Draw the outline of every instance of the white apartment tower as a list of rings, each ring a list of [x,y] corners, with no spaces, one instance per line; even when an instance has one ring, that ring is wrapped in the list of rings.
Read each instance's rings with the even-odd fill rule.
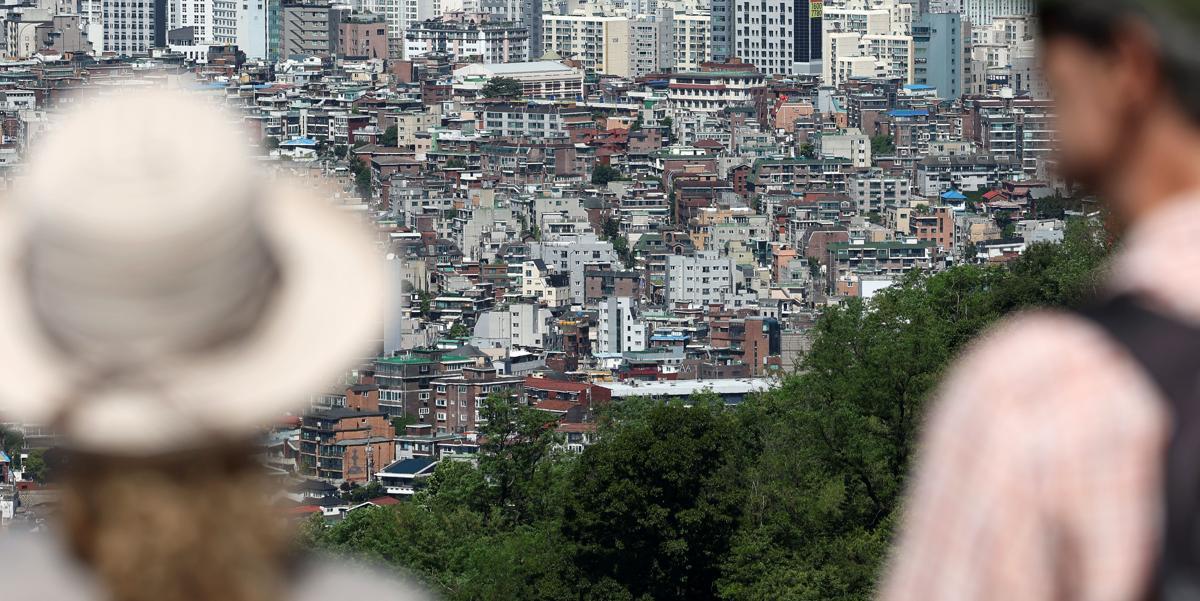
[[[240,50],[245,53],[248,59],[265,59],[269,58],[268,27],[268,2],[279,2],[279,0],[242,0],[241,9],[237,11],[236,28],[236,42]]]
[[[81,0],[79,10],[85,33],[95,52],[100,53],[106,52],[127,56],[146,53],[158,43],[165,43],[165,29],[157,18],[167,9],[161,0]]]
[[[770,75],[788,75],[792,73],[795,54],[794,46],[796,35],[794,21],[795,0],[765,0],[758,2],[734,2],[733,21],[733,55],[755,65],[760,72]],[[744,35],[748,31],[755,35]]]
[[[1035,0],[963,0],[963,16],[976,27],[985,27],[990,26],[994,18],[999,17],[1024,16],[1034,14],[1035,10]]]
[[[735,268],[733,259],[721,256],[717,251],[703,251],[690,256],[672,255],[667,257],[667,279],[665,291],[665,298],[668,303],[684,302],[696,306],[704,306],[716,303],[722,303],[728,297],[733,295],[736,289],[734,277]]]
[[[698,69],[701,64],[711,60],[710,44],[711,28],[711,15],[706,11],[675,12],[673,16],[674,32],[674,67],[678,70]]]
[[[598,314],[597,354],[616,354],[646,350],[647,330],[645,322],[641,320],[635,299],[627,297],[609,297],[598,304]]]

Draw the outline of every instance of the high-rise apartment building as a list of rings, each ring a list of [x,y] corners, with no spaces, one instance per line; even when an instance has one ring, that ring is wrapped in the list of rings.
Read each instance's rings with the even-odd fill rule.
[[[700,64],[711,60],[711,14],[707,12],[693,11],[686,12],[675,12],[672,17],[674,46],[673,55],[674,68],[682,70],[699,68]]]
[[[964,89],[964,51],[963,26],[960,15],[952,13],[932,13],[922,15],[914,26],[913,34],[915,58],[914,62],[913,83],[931,86],[937,89],[939,97],[951,100],[961,97]]]
[[[611,296],[598,303],[598,319],[597,354],[617,354],[645,350],[647,338],[646,323],[640,319],[636,298]]]
[[[282,11],[281,51],[284,56],[299,55],[328,55],[332,52],[331,39],[331,8],[329,4],[318,2],[293,2],[284,5]]]
[[[736,57],[755,65],[762,73],[788,75],[820,73],[824,50],[822,41],[824,4],[823,0],[769,0],[765,2],[737,2],[733,0],[713,0],[711,7],[709,44],[711,59],[721,61]]]
[[[482,12],[487,13],[502,20],[518,24],[528,30],[528,44],[531,60],[538,60],[544,53],[543,4],[541,0],[479,0],[479,8]]]
[[[106,52],[127,56],[146,53],[155,46],[165,46],[168,17],[168,8],[166,0],[81,0],[79,7],[82,25],[95,52]]]
[[[963,0],[962,15],[976,27],[983,27],[990,26],[993,19],[999,17],[1032,15],[1035,10],[1035,0]]]

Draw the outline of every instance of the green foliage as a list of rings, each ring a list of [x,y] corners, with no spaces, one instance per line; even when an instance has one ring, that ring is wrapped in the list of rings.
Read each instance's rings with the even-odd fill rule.
[[[0,448],[13,462],[12,468],[20,468],[20,457],[24,449],[24,435],[18,430],[0,426]]]
[[[385,490],[379,482],[372,481],[365,485],[355,485],[348,491],[343,493],[343,499],[352,503],[360,503],[383,496],[385,494]]]
[[[516,99],[523,97],[523,88],[521,82],[512,78],[500,77],[493,77],[487,81],[481,90],[480,95],[485,98],[508,99]]]
[[[876,156],[887,156],[895,153],[896,149],[893,137],[886,135],[877,135],[871,137],[871,142],[872,154]]]
[[[404,435],[407,426],[416,423],[416,419],[410,416],[407,415],[403,416],[394,417],[391,422],[394,432],[397,436]]]
[[[24,480],[31,480],[40,483],[44,483],[48,481],[50,477],[49,469],[44,458],[43,450],[34,450],[29,452],[23,466]]]
[[[449,329],[448,336],[451,338],[463,338],[468,337],[472,334],[465,325],[461,323],[456,323]]]
[[[356,191],[365,199],[370,199],[371,197],[374,184],[372,169],[357,158],[353,158],[348,162],[349,169],[354,178]]]
[[[1066,217],[1067,211],[1079,212],[1085,212],[1086,208],[1085,202],[1082,199],[1074,197],[1066,197],[1056,194],[1055,196],[1039,199],[1033,202],[1035,216],[1040,219],[1062,219]]]
[[[386,129],[384,133],[380,138],[380,145],[388,147],[395,147],[398,143],[398,127],[395,125],[391,125]]]
[[[277,137],[271,136],[267,136],[263,141],[263,145],[268,151],[277,149],[280,145],[280,141]]]
[[[431,293],[422,290],[418,292],[419,298],[419,309],[422,317],[427,318],[430,316],[432,307],[432,301],[434,297]]]
[[[553,425],[556,420],[553,415],[527,407],[517,406],[513,400],[504,395],[491,395],[485,401],[479,415],[486,421],[480,432],[484,439],[479,460],[479,468],[488,478],[490,495],[498,514],[514,523],[528,522],[541,510],[545,509],[542,494],[539,470],[549,459],[556,440]]]
[[[604,239],[609,240],[616,239],[620,234],[620,224],[614,217],[607,217],[602,224],[602,234]]]
[[[816,146],[811,143],[804,143],[800,148],[799,152],[800,158],[807,159],[814,159],[817,157]]]
[[[796,374],[786,376],[778,388],[734,407],[724,407],[713,394],[698,395],[687,404],[634,399],[598,409],[598,440],[576,457],[558,452],[552,417],[502,396],[489,397],[481,409],[483,447],[477,465],[444,461],[412,503],[357,511],[335,526],[306,527],[301,534],[314,545],[377,559],[411,571],[453,601],[504,599],[615,601],[694,599],[818,601],[868,600],[890,541],[927,399],[951,360],[980,331],[1011,311],[1035,305],[1075,306],[1097,290],[1096,268],[1106,257],[1108,241],[1094,225],[1072,221],[1062,245],[1036,245],[1008,267],[960,266],[938,274],[913,272],[866,303],[855,301],[826,311],[815,326],[813,346]]]
[[[740,509],[737,465],[741,457],[733,414],[718,403],[697,402],[691,407],[654,405],[638,419],[625,421],[582,455],[572,473],[565,502],[564,534],[575,543],[574,562],[591,586],[612,588],[634,599],[714,599],[719,566],[728,549]]]
[[[592,184],[603,186],[613,181],[620,179],[621,175],[619,171],[611,166],[606,164],[597,164],[593,170],[591,180]]]

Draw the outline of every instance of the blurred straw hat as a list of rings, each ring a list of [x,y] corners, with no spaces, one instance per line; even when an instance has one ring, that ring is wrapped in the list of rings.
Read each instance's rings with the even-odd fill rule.
[[[382,264],[367,232],[308,191],[287,182],[268,181],[255,165],[235,118],[200,97],[179,92],[141,91],[92,99],[69,111],[37,145],[26,176],[0,214],[0,414],[9,419],[54,425],[71,446],[104,452],[146,454],[201,447],[225,438],[243,438],[307,401],[372,349],[382,315]]]

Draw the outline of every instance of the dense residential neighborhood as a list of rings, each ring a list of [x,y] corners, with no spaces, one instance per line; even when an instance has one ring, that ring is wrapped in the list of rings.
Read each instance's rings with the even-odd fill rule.
[[[1010,309],[1077,301],[1103,251],[1094,247],[1097,207],[1054,174],[1055,111],[1036,65],[1033,2],[1026,0],[605,0],[195,1],[25,0],[0,7],[6,45],[0,65],[0,173],[8,187],[23,177],[28,154],[81,95],[169,86],[225,109],[272,178],[296,180],[360,222],[386,268],[386,308],[374,353],[262,434],[265,461],[282,484],[281,508],[313,546],[366,555],[410,570],[452,599],[863,599],[882,555],[916,424],[861,405],[895,392],[915,413],[933,378],[969,335]],[[0,524],[39,525],[58,501],[44,456],[58,438],[45,424],[7,423],[0,455]],[[434,545],[440,530],[476,548],[419,559],[422,539]],[[851,566],[814,568],[818,541],[857,557]],[[481,549],[496,549],[497,577],[535,584],[487,589]],[[655,512],[697,511],[697,528],[723,532],[703,540]],[[766,586],[774,566],[809,568],[812,581]],[[978,316],[952,311],[946,287],[976,297]],[[622,536],[655,538],[626,557],[610,557]],[[813,516],[783,516],[773,503],[807,503]],[[619,481],[672,499],[626,499]],[[621,511],[646,512],[646,522],[603,524]],[[895,436],[887,443],[842,440],[872,430]],[[528,553],[549,565],[533,574],[513,558]],[[672,539],[705,559],[668,557]],[[410,532],[386,549],[361,542]],[[865,444],[894,445],[856,464]],[[802,542],[779,534],[790,526],[812,537]],[[551,548],[574,567],[557,573]],[[948,328],[924,330],[936,315]]]

